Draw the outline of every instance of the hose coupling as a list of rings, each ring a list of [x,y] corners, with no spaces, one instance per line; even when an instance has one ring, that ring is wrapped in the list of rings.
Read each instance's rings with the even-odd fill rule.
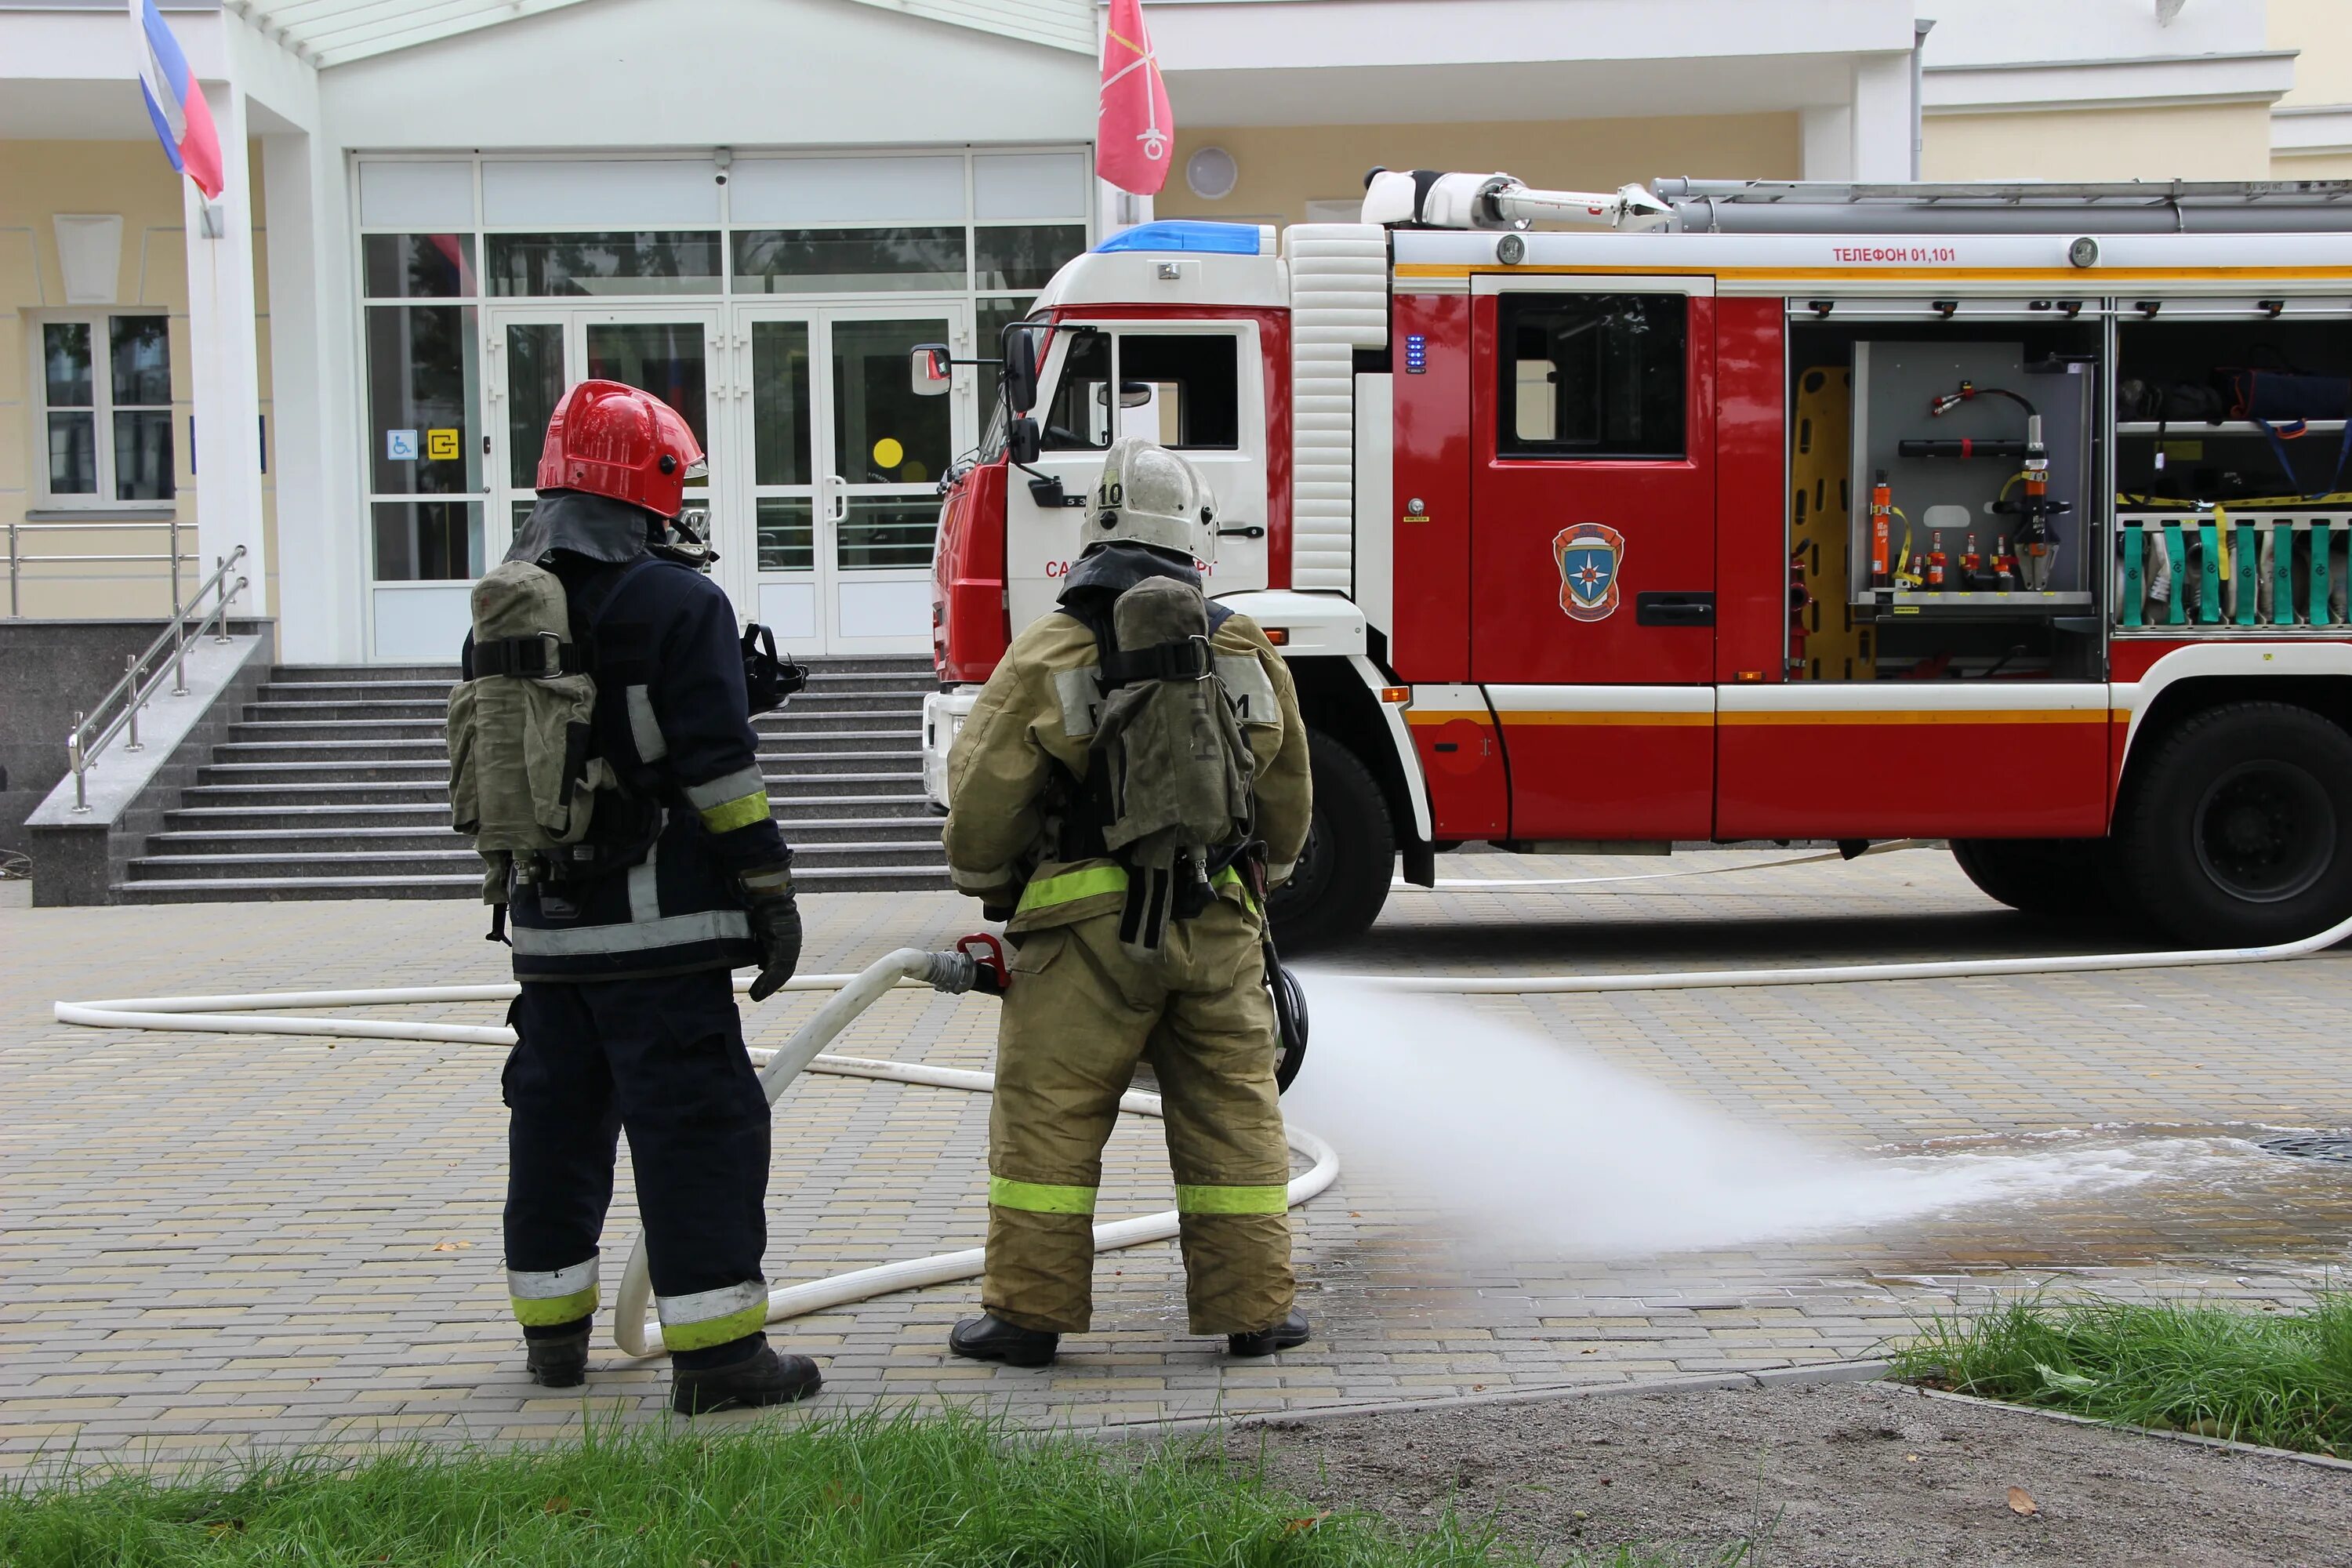
[[[992,933],[978,933],[962,938],[953,951],[929,953],[929,966],[924,979],[941,993],[959,994],[977,989],[987,994],[1002,995],[1009,984],[1010,977],[1001,940]]]

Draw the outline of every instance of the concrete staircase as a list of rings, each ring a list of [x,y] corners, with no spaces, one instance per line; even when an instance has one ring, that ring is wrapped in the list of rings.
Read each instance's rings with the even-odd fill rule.
[[[449,827],[444,723],[453,667],[366,667],[344,668],[278,668],[140,856],[113,891],[121,902],[478,896],[482,862]],[[810,687],[780,711],[759,720],[760,760],[776,816],[794,849],[797,875],[809,891],[925,889],[948,887],[937,816],[926,806],[919,783],[920,701],[935,682],[928,659],[872,658],[813,661]]]

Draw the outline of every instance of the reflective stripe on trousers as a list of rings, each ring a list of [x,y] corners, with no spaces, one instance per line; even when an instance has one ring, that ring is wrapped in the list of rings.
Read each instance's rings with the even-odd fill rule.
[[[1030,1183],[992,1175],[990,1179],[989,1201],[992,1205],[1034,1213],[1092,1216],[1095,1211],[1098,1189],[1093,1186]]]
[[[769,1292],[766,1279],[758,1278],[740,1284],[684,1296],[656,1298],[665,1346],[672,1352],[700,1350],[724,1344],[759,1331],[765,1321]]]
[[[599,1258],[592,1257],[584,1262],[556,1270],[539,1272],[507,1270],[510,1301],[517,1322],[526,1327],[549,1327],[570,1323],[593,1315],[599,1302]]]

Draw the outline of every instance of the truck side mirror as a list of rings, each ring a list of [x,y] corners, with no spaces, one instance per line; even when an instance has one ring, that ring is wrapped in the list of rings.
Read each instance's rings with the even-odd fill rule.
[[[1041,433],[1036,421],[1024,414],[1012,419],[1007,428],[1007,449],[1010,459],[1014,465],[1026,466],[1037,462],[1041,450]]]
[[[951,362],[950,350],[946,344],[928,343],[916,345],[909,351],[911,383],[911,390],[915,395],[928,397],[944,395],[951,389]]]
[[[1027,414],[1035,405],[1038,382],[1038,369],[1035,333],[1022,323],[1011,323],[1005,328],[1003,383],[1006,402],[1014,415]]]

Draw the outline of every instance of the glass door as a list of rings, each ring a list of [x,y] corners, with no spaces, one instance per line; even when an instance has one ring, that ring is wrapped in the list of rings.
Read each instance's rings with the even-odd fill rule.
[[[565,391],[576,378],[569,374],[568,316],[561,310],[520,311],[492,310],[488,327],[490,374],[492,463],[490,515],[486,523],[488,564],[499,562],[535,501],[535,478],[547,425]]]
[[[613,380],[650,392],[676,408],[709,450],[712,394],[711,345],[718,312],[655,307],[622,310],[599,307],[491,310],[488,330],[492,360],[493,440],[503,448],[495,454],[496,497],[491,521],[490,560],[501,558],[514,531],[535,502],[536,472],[548,421],[565,393],[583,379]],[[688,487],[684,512],[698,528],[708,528],[712,503],[708,480]]]
[[[719,544],[722,557],[750,558],[749,598],[759,620],[772,627],[782,641],[800,651],[823,652],[825,645],[816,546],[817,448],[813,346],[823,326],[810,313],[781,314],[762,310],[745,313],[731,342],[748,374],[737,429],[735,470],[749,477],[736,492],[747,498],[750,529],[737,517]]]
[[[939,507],[937,482],[955,456],[973,441],[970,390],[948,398],[920,398],[911,391],[908,353],[919,342],[947,342],[969,353],[968,310],[961,304],[742,310],[733,342],[749,356],[748,392],[736,445],[748,459],[759,613],[783,637],[811,651],[838,654],[922,652],[929,648],[929,569]]]

